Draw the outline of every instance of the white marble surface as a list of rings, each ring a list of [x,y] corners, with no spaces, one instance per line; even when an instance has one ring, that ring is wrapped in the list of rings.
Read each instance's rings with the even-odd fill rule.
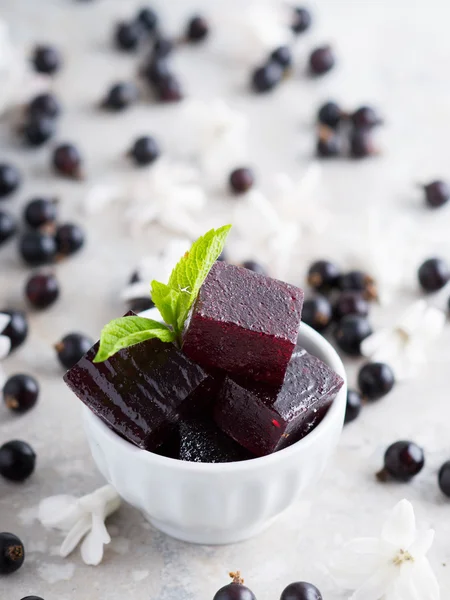
[[[80,425],[80,406],[63,385],[51,344],[74,328],[96,336],[104,322],[124,311],[117,294],[139,257],[159,249],[169,235],[153,226],[143,236],[130,236],[123,227],[118,208],[86,220],[78,208],[91,183],[131,171],[121,157],[136,135],[154,131],[169,154],[177,155],[177,133],[172,125],[179,107],[159,107],[143,102],[122,115],[101,114],[93,108],[110,82],[135,74],[137,59],[111,50],[111,29],[118,16],[133,14],[137,1],[0,0],[0,16],[10,22],[14,36],[25,47],[39,41],[58,43],[65,55],[65,68],[52,84],[64,103],[58,138],[78,143],[86,158],[88,180],[83,184],[61,181],[50,174],[48,146],[36,151],[23,151],[15,142],[7,122],[1,122],[0,158],[13,161],[22,168],[26,181],[16,196],[2,204],[17,211],[32,194],[60,194],[62,218],[85,221],[90,241],[84,253],[56,268],[63,290],[60,302],[46,313],[30,314],[31,335],[24,347],[4,363],[8,373],[23,371],[36,374],[43,387],[39,407],[17,419],[0,406],[0,443],[15,438],[27,439],[39,454],[35,475],[23,486],[0,482],[0,530],[10,530],[22,537],[28,550],[26,565],[15,575],[0,580],[0,598],[15,600],[34,593],[48,600],[116,600],[126,597],[142,600],[208,599],[226,581],[227,570],[240,568],[260,600],[276,599],[286,584],[302,578],[317,583],[326,600],[342,600],[349,596],[336,588],[325,570],[333,550],[348,538],[376,533],[385,512],[404,496],[413,501],[419,520],[436,529],[438,538],[430,556],[446,599],[450,592],[450,505],[437,490],[436,473],[442,461],[450,459],[448,377],[450,326],[430,352],[428,367],[415,380],[397,387],[387,399],[365,409],[360,419],[345,429],[340,446],[320,485],[259,538],[233,547],[216,548],[192,547],[167,538],[150,528],[135,510],[125,505],[111,521],[114,539],[100,568],[85,567],[76,553],[64,561],[57,554],[60,534],[43,530],[35,520],[35,509],[41,498],[58,493],[85,494],[103,483],[91,461]],[[309,261],[320,256],[332,256],[346,267],[364,263],[365,224],[368,211],[375,208],[384,225],[380,241],[395,258],[407,244],[412,266],[436,252],[450,259],[449,208],[430,214],[422,205],[415,183],[437,176],[449,177],[447,128],[450,117],[448,6],[441,0],[381,0],[369,2],[324,0],[311,3],[317,23],[297,46],[300,59],[316,43],[331,40],[340,58],[337,68],[325,78],[312,82],[298,68],[295,77],[272,95],[258,99],[246,92],[247,70],[219,59],[208,47],[180,51],[174,61],[191,96],[206,99],[224,95],[250,117],[251,128],[251,156],[263,188],[272,172],[285,170],[293,175],[305,169],[313,145],[312,118],[319,103],[331,95],[350,107],[365,101],[377,104],[386,116],[386,126],[380,134],[383,156],[360,164],[341,160],[327,164],[316,197],[333,212],[333,225],[323,236],[305,236],[292,260],[290,280],[301,284]],[[409,485],[381,485],[373,478],[386,446],[400,438],[410,438],[425,446],[427,463],[422,473]],[[0,253],[0,304],[23,306],[22,291],[27,271],[21,266],[13,243]],[[161,0],[154,5],[160,6],[170,29],[176,31],[193,10],[239,10],[243,3],[227,0]],[[414,280],[415,268],[410,267],[410,282],[385,308],[373,310],[374,326],[387,323],[419,294]],[[233,200],[219,200],[211,192],[208,209],[201,217],[203,227],[225,220]],[[357,363],[347,362],[352,383]]]

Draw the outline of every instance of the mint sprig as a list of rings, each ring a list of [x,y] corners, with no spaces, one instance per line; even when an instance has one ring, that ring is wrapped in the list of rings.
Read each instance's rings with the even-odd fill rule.
[[[164,320],[163,323],[137,316],[123,317],[112,321],[103,328],[100,341],[100,346],[94,362],[103,362],[122,349],[156,337],[164,342],[181,341],[185,321],[211,268],[220,255],[232,225],[226,225],[216,230],[212,229],[194,243],[189,251],[182,257],[173,270],[167,284],[152,280],[151,287],[151,294],[152,300]]]

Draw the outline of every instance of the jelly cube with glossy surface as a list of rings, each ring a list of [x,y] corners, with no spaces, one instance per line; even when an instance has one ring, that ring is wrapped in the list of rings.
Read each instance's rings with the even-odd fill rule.
[[[155,450],[170,436],[180,420],[181,413],[189,413],[190,404],[196,405],[195,391],[210,377],[203,369],[191,361],[171,343],[164,343],[157,339],[151,339],[136,345],[123,349],[101,364],[92,362],[98,350],[98,343],[64,376],[65,382],[78,397],[82,401],[113,430],[132,443],[144,449]]]
[[[344,382],[342,378],[321,361],[302,349],[297,349],[291,359],[283,385],[276,387],[253,381],[247,378],[233,378],[227,377],[214,410],[214,418],[219,427],[242,446],[254,454],[260,456],[266,455],[291,445],[309,433],[322,419]]]
[[[184,334],[183,351],[194,361],[206,367],[218,368],[233,374],[244,375],[257,380],[281,384],[297,341],[304,295],[301,289],[288,284],[224,262],[216,262],[200,290]]]

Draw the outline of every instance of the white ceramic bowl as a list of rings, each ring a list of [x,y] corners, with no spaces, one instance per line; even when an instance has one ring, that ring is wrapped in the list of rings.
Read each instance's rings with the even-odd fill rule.
[[[83,412],[85,428],[93,457],[102,474],[116,489],[123,499],[140,510],[155,527],[171,536],[188,542],[204,544],[229,544],[249,538],[264,530],[278,516],[300,498],[303,492],[318,480],[338,442],[343,424],[346,401],[346,385],[345,383],[324,419],[314,430],[294,445],[268,456],[236,463],[210,464],[184,462],[160,456],[140,449],[115,434],[84,405]],[[345,370],[339,357],[332,347],[322,336],[303,323],[300,329],[299,342],[302,347],[325,362],[345,380]]]

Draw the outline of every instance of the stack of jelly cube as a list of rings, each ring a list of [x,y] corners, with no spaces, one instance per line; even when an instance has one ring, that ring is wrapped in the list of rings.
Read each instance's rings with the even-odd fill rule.
[[[343,384],[343,379],[322,362],[297,345],[304,294],[300,288],[224,262],[216,262],[201,288],[185,327],[182,348],[154,339],[123,349],[103,363],[93,363],[97,348],[97,344],[65,376],[66,383],[83,402],[115,432],[142,449],[182,460],[201,462],[230,462],[264,456],[297,442],[320,422]]]

